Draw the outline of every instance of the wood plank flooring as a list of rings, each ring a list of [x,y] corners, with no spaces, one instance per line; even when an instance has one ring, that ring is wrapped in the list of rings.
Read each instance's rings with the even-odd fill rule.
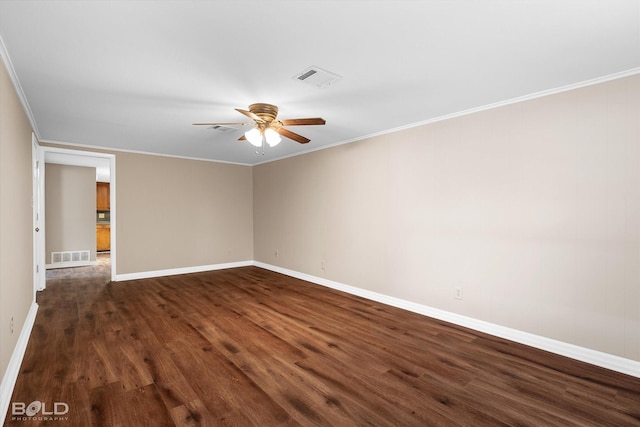
[[[110,284],[104,274],[86,274],[81,278],[64,276],[48,281],[48,288],[37,297],[40,307],[11,402],[66,402],[71,410],[59,421],[13,420],[10,407],[6,425],[116,426],[522,426],[640,426],[640,379],[616,373],[254,267],[218,271]]]

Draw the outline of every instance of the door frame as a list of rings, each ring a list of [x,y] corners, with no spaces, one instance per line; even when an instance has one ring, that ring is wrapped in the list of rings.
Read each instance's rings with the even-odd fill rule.
[[[110,251],[111,265],[111,280],[115,280],[116,274],[116,208],[116,155],[112,154],[54,147],[42,146],[38,144],[34,137],[34,160],[34,182],[34,199],[34,288],[35,292],[46,289],[46,271],[44,267],[45,253],[46,217],[45,194],[45,185],[46,179],[44,166],[49,163],[63,164],[77,166],[94,167],[98,164],[108,163],[109,167],[110,197],[110,233],[111,247]],[[35,232],[38,225],[35,225],[35,218],[39,219],[39,232]],[[39,163],[39,173],[36,168]]]
[[[33,194],[32,198],[33,214],[33,247],[34,277],[33,281],[34,289],[34,301],[37,292],[43,290],[46,286],[46,270],[44,262],[45,253],[44,238],[44,218],[43,214],[44,192],[44,179],[41,179],[41,175],[44,168],[44,153],[41,148],[34,133],[32,133],[32,162]]]

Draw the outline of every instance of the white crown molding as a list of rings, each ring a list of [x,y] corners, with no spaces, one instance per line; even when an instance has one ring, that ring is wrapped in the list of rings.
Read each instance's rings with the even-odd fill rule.
[[[350,139],[337,142],[301,152],[283,156],[276,158],[253,164],[253,166],[256,166],[311,153],[343,145],[393,133],[451,119],[505,106],[565,92],[599,84],[635,75],[640,74],[640,67],[580,82],[538,92],[465,110],[405,125]]]
[[[40,134],[32,111],[14,68],[5,44],[1,36],[0,37],[0,55],[11,80],[18,97],[28,118],[33,131],[37,139],[40,140]]]
[[[38,141],[42,144],[50,144],[76,148],[95,150],[99,150],[118,153],[117,152],[146,155],[152,156],[190,160],[209,162],[242,166],[254,166],[249,163],[234,162],[212,159],[166,154],[149,152],[145,151],[114,148],[99,146],[84,144],[73,143],[61,141],[43,139]]]
[[[34,325],[38,307],[34,300],[31,306],[26,318],[17,342],[12,353],[9,363],[0,384],[0,425],[4,425],[5,417],[9,407],[11,398],[20,369],[26,350],[30,335]]]
[[[537,335],[457,314],[359,288],[300,272],[256,261],[253,265],[269,270],[361,297],[454,324],[543,350],[597,366],[640,378],[640,361],[633,360],[583,347]]]

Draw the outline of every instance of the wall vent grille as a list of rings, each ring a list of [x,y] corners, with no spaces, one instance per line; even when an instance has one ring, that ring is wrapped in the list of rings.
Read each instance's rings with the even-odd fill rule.
[[[52,252],[51,255],[51,264],[70,263],[82,262],[84,263],[90,261],[90,250],[82,250],[80,251],[74,251]]]

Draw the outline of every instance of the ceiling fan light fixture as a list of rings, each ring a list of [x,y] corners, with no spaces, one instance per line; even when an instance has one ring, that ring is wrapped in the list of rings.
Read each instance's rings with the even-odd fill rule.
[[[278,132],[271,128],[267,128],[264,133],[264,136],[267,143],[270,147],[274,147],[280,143],[281,142],[281,138]]]
[[[240,142],[246,140],[255,147],[264,149],[265,141],[270,147],[274,147],[281,142],[282,136],[302,144],[310,143],[310,139],[303,136],[288,129],[289,126],[321,125],[325,125],[326,121],[320,117],[315,117],[288,119],[281,120],[277,119],[278,107],[274,105],[263,103],[257,103],[249,105],[249,110],[235,108],[236,111],[253,120],[253,123],[240,122],[194,123],[194,125],[204,125],[208,126],[212,129],[221,129],[224,127],[229,127],[229,129],[237,129],[230,126],[240,126],[255,125],[249,131],[245,132],[243,136],[239,138]],[[315,70],[310,76],[318,73]]]
[[[263,140],[263,136],[261,132],[258,128],[252,128],[252,129],[246,132],[245,135],[246,139],[253,145],[257,147],[261,147],[262,145]]]

